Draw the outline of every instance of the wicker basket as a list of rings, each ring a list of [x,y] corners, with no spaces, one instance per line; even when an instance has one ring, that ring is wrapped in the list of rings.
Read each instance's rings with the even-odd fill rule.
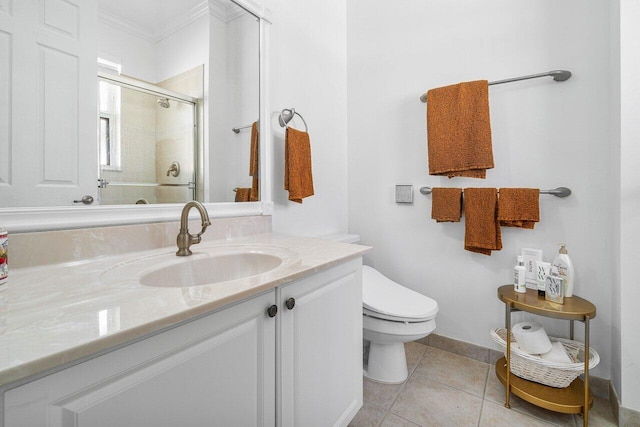
[[[553,387],[560,388],[568,387],[584,370],[584,362],[579,360],[578,355],[580,353],[584,354],[584,344],[577,341],[552,337],[548,337],[552,342],[557,341],[561,343],[570,358],[575,363],[561,363],[549,361],[533,355],[524,352],[518,348],[511,347],[511,372],[515,375],[519,377]],[[503,347],[506,355],[506,329],[502,328],[490,331],[492,339]],[[598,365],[600,359],[598,353],[590,347],[589,352],[589,370]],[[510,342],[517,343],[512,333]]]

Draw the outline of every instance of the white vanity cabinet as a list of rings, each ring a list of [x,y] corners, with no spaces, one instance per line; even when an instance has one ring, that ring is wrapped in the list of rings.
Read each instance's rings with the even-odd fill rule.
[[[117,426],[276,426],[346,426],[362,405],[361,300],[361,259],[358,258],[245,300],[179,326],[9,390],[4,393],[4,427],[72,426],[76,427]],[[276,317],[269,317],[269,307],[278,307]],[[296,301],[290,310],[285,303],[292,298]]]
[[[280,364],[281,395],[280,402],[281,414],[279,418],[283,427],[303,426],[307,427],[346,426],[362,406],[362,295],[361,260],[358,259],[307,279],[281,287],[279,293],[281,311],[279,315],[280,339]]]
[[[274,302],[275,290],[181,326],[5,392],[5,427],[74,426],[80,427],[117,426],[202,426],[209,425],[232,426],[273,426],[275,399],[275,319],[266,316],[266,309]]]

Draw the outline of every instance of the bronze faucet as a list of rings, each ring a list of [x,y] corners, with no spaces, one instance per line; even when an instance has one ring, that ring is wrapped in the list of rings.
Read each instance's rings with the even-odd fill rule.
[[[197,244],[201,242],[201,237],[207,228],[211,223],[206,208],[199,202],[195,201],[191,201],[186,203],[182,211],[181,217],[180,230],[177,239],[178,250],[176,253],[177,256],[188,256],[192,254],[190,247],[193,244]],[[200,214],[202,222],[202,230],[196,235],[190,234],[188,230],[188,220],[189,212],[192,207],[196,208]]]

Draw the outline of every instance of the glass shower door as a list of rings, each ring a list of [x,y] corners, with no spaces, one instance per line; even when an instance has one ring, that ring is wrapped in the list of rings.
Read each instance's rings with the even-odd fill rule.
[[[151,91],[148,84],[141,88],[104,79],[99,79],[99,103],[100,203],[105,205],[175,203],[183,203],[196,198],[196,103],[175,97],[173,93],[159,89]]]

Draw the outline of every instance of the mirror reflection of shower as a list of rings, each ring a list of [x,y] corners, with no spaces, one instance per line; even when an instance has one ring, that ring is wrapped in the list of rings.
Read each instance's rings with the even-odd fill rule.
[[[180,93],[180,84],[194,74],[198,74],[190,80],[202,82],[202,66],[182,73],[156,85],[122,76],[99,74],[99,105],[100,199],[100,204],[181,203],[197,199],[197,187],[202,185],[201,177],[197,176],[197,158],[202,155],[198,138],[199,133],[197,115],[198,99]]]

